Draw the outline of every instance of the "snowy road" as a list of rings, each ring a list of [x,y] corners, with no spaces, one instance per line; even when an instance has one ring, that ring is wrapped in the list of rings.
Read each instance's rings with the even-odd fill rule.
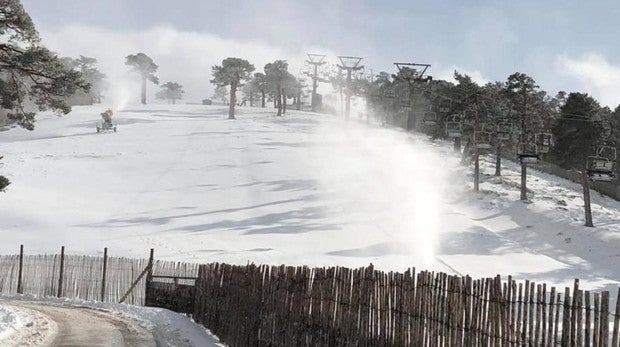
[[[51,346],[156,346],[156,342],[151,332],[131,321],[112,314],[87,308],[54,306],[31,303],[10,302],[6,305],[31,311],[34,316],[43,316],[54,323],[54,328],[47,331],[50,335],[45,344]],[[13,339],[18,346],[31,339],[28,335]]]
[[[203,327],[193,322],[187,317],[165,309],[149,307],[141,307],[122,304],[72,300],[60,298],[41,298],[20,295],[0,298],[0,346],[146,346],[213,347],[222,346],[218,339]]]

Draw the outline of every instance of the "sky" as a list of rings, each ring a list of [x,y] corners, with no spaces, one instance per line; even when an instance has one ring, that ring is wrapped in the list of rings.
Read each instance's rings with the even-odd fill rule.
[[[558,90],[588,92],[603,104],[614,107],[620,104],[620,46],[616,44],[620,23],[620,4],[615,0],[587,1],[550,1],[528,0],[510,1],[454,0],[432,1],[402,0],[365,1],[343,0],[245,0],[216,1],[212,0],[22,0],[47,46],[62,55],[71,56],[87,55],[99,59],[101,69],[115,80],[127,77],[123,57],[130,53],[145,52],[160,66],[159,79],[178,81],[185,86],[187,101],[196,101],[212,95],[213,87],[209,82],[211,67],[230,55],[245,58],[261,70],[265,63],[278,59],[288,59],[292,73],[298,73],[307,52],[326,54],[333,63],[338,55],[362,56],[366,70],[394,72],[393,62],[431,63],[430,74],[437,78],[450,79],[454,70],[469,74],[478,82],[501,81],[517,70],[532,76],[542,88],[554,95]]]

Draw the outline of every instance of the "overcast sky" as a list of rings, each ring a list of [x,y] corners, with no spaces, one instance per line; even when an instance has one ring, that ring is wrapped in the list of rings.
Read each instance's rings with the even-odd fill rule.
[[[430,75],[448,79],[454,69],[470,74],[479,82],[503,80],[515,70],[529,74],[545,89],[554,94],[558,90],[590,92],[603,103],[614,107],[620,103],[620,47],[617,43],[620,30],[620,3],[616,0],[590,1],[545,1],[533,0],[497,1],[455,0],[429,1],[265,0],[228,1],[200,0],[22,0],[40,32],[45,44],[62,55],[77,56],[81,54],[98,58],[103,71],[114,77],[124,75],[124,55],[142,51],[150,55],[160,67],[159,75],[163,81],[176,80],[184,85],[190,102],[211,95],[213,87],[209,84],[210,66],[229,56],[247,58],[261,70],[265,63],[277,59],[288,59],[296,73],[306,53],[325,53],[334,59],[337,54],[363,56],[366,67],[378,71],[394,71],[393,61],[431,63]]]

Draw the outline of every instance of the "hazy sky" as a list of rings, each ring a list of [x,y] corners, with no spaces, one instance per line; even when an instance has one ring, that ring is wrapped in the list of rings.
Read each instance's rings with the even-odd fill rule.
[[[152,56],[160,66],[160,77],[164,80],[177,80],[186,86],[188,99],[197,100],[212,93],[208,80],[211,66],[227,56],[238,56],[251,60],[259,70],[268,61],[281,58],[288,59],[296,73],[305,54],[311,52],[328,54],[334,59],[337,54],[363,56],[366,67],[378,71],[394,71],[393,61],[413,61],[433,64],[430,75],[448,79],[454,69],[470,74],[478,81],[502,80],[515,71],[529,73],[546,90],[586,91],[613,107],[620,103],[620,49],[617,43],[620,26],[620,3],[616,0],[592,1],[551,1],[529,0],[499,1],[453,0],[431,1],[273,0],[221,1],[199,0],[23,0],[46,44],[63,55],[89,55],[100,59],[103,70],[112,76],[124,74],[123,58],[126,54],[142,51]]]

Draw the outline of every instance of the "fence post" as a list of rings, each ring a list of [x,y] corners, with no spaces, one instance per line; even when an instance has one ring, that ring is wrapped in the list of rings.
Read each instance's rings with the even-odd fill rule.
[[[603,291],[601,294],[601,315],[600,324],[599,343],[601,347],[607,347],[609,344],[609,311],[610,313],[609,304],[609,291]]]
[[[105,302],[105,292],[106,282],[107,262],[107,247],[104,248],[103,265],[102,273],[101,292],[101,302]]]
[[[619,333],[620,325],[620,289],[619,287],[617,297],[615,315],[614,319],[613,334],[612,346],[618,346],[620,337],[619,338],[620,331]]]
[[[64,272],[64,252],[65,248],[63,245],[61,248],[60,267],[60,273],[58,286],[57,297],[61,297],[62,295],[63,278]]]
[[[150,252],[148,267],[149,269],[147,275],[147,283],[152,280],[152,276],[153,272],[152,270],[154,261],[154,249],[152,248],[151,247]]]
[[[23,294],[22,272],[23,270],[23,261],[24,247],[25,246],[21,245],[20,246],[19,265],[17,291],[18,294]]]

